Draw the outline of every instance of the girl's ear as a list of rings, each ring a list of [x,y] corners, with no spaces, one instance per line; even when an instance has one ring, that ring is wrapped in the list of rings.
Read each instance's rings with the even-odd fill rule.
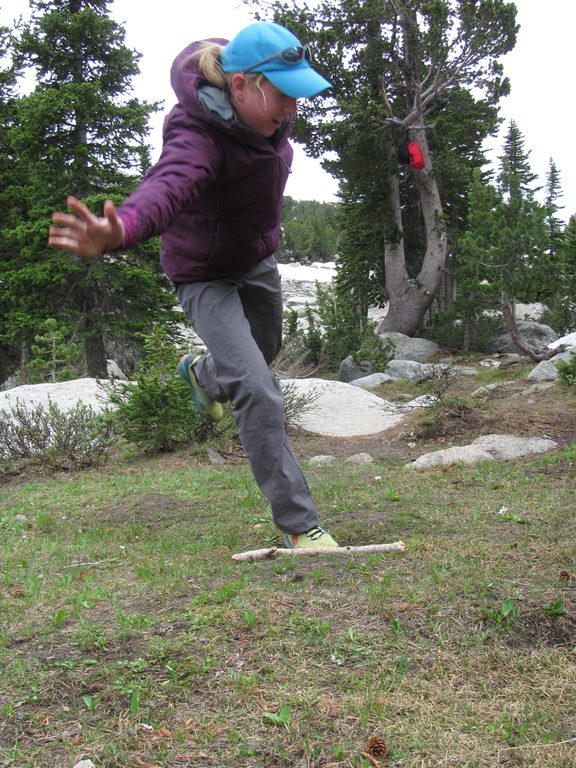
[[[241,73],[234,73],[230,79],[230,91],[233,97],[241,103],[244,99],[248,85],[246,77]]]

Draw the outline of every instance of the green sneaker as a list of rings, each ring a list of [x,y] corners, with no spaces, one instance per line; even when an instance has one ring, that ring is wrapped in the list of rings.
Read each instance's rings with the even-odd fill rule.
[[[320,527],[315,527],[304,533],[300,534],[283,534],[286,548],[309,548],[332,547],[338,547],[338,544],[327,531]]]
[[[220,421],[224,415],[224,410],[222,404],[212,399],[198,380],[194,371],[194,366],[203,355],[194,356],[191,354],[186,354],[180,360],[178,366],[178,370],[183,379],[191,388],[195,403],[197,409],[202,416],[208,420],[215,423]]]

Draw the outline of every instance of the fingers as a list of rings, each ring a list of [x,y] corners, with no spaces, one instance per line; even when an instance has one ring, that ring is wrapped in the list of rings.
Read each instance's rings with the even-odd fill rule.
[[[52,216],[52,221],[57,225],[61,227],[67,227],[77,229],[86,225],[84,223],[79,221],[77,217],[63,212],[55,212]]]
[[[67,204],[70,209],[81,219],[86,222],[90,221],[97,218],[82,202],[73,196],[69,196],[67,199]]]
[[[49,230],[49,234],[48,243],[50,246],[64,248],[77,252],[79,246],[78,239],[75,233],[68,231],[51,227]]]
[[[72,213],[62,212],[53,212],[52,217],[53,226],[49,227],[48,245],[65,248],[85,257],[95,257],[100,255],[107,249],[113,250],[121,245],[124,235],[124,228],[112,201],[106,201],[104,208],[104,218],[97,217],[77,198],[70,196],[67,200],[68,206]]]

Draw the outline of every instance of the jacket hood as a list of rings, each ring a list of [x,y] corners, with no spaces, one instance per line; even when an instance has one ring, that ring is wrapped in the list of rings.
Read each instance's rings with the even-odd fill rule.
[[[206,40],[194,42],[181,51],[174,60],[171,68],[170,77],[172,87],[179,102],[187,113],[194,114],[201,108],[198,102],[198,92],[201,85],[208,85],[198,68],[198,60],[193,54],[199,51],[204,43],[213,43],[226,46],[227,40],[218,38],[211,38]],[[221,95],[228,101],[226,95]]]

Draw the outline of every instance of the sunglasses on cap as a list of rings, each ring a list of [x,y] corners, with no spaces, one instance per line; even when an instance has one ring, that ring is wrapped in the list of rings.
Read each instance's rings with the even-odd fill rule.
[[[304,60],[310,62],[312,57],[310,47],[308,44],[303,46],[290,46],[269,56],[242,70],[242,73],[249,72],[271,61],[278,59],[287,64],[296,64]]]

